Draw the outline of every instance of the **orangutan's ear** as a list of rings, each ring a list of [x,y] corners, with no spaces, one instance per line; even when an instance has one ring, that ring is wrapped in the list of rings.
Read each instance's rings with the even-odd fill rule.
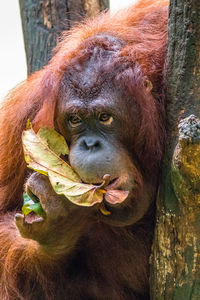
[[[144,83],[146,90],[148,93],[151,92],[151,91],[153,88],[152,82],[150,80],[146,79]]]

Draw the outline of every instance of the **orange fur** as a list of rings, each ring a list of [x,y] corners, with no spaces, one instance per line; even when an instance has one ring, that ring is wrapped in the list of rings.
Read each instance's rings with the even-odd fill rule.
[[[53,126],[53,115],[56,98],[56,90],[59,84],[59,81],[68,64],[73,57],[77,57],[82,44],[86,39],[99,33],[104,33],[113,34],[126,42],[125,46],[122,50],[122,56],[126,56],[128,60],[139,63],[146,76],[155,84],[161,76],[165,55],[165,49],[167,17],[167,13],[166,6],[169,1],[161,0],[152,1],[147,0],[143,1],[139,1],[136,5],[118,12],[112,15],[108,12],[92,20],[87,21],[68,32],[63,32],[63,39],[57,47],[55,51],[56,53],[48,65],[38,72],[29,77],[26,81],[12,91],[10,93],[5,100],[0,112],[0,207],[2,209],[12,209],[19,205],[19,197],[24,180],[24,175],[25,167],[21,144],[21,133],[25,126],[28,117],[33,121],[37,112],[40,111],[36,118],[36,128],[44,125]],[[43,105],[45,106],[40,110]]]
[[[153,85],[153,92],[155,97],[159,97],[156,88],[161,82],[166,49],[167,9],[168,1],[162,0],[142,0],[132,6],[111,15],[108,12],[77,26],[69,32],[64,32],[61,41],[55,50],[55,54],[49,64],[39,71],[32,75],[24,82],[9,93],[0,110],[0,209],[1,213],[15,211],[22,208],[22,194],[24,181],[26,174],[26,166],[24,161],[21,140],[21,134],[26,125],[27,119],[31,120],[37,130],[40,126],[54,126],[54,110],[56,102],[56,96],[60,81],[69,64],[74,57],[78,57],[85,42],[88,38],[101,33],[113,35],[125,41],[125,45],[121,51],[121,56],[126,58],[131,64],[139,63],[140,66],[147,79],[151,81]],[[47,284],[41,265],[47,263],[48,259],[45,259],[42,255],[38,258],[38,247],[36,242],[26,240],[20,237],[13,223],[13,214],[10,213],[1,218],[0,233],[0,244],[1,276],[0,295],[2,300],[18,299],[25,299],[18,293],[18,275],[25,271],[32,272]]]

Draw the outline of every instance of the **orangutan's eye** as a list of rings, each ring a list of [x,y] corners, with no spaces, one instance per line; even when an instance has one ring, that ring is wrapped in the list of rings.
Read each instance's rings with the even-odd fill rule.
[[[74,114],[70,116],[68,120],[69,121],[69,125],[74,128],[75,127],[79,126],[82,122],[81,118],[76,114]]]
[[[110,115],[106,113],[100,113],[98,119],[99,117],[100,122],[104,124],[105,125],[111,125],[111,124],[113,121],[113,117]]]

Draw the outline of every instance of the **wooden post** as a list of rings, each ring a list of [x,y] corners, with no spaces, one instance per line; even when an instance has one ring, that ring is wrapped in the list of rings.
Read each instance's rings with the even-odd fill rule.
[[[48,62],[52,55],[52,50],[57,43],[61,31],[70,29],[73,24],[80,21],[85,17],[91,17],[95,15],[99,12],[108,8],[108,0],[67,0],[19,0],[23,30],[27,63],[28,74],[29,74],[39,69]]]
[[[168,50],[166,64],[166,88],[167,110],[167,126],[168,134],[166,152],[164,159],[162,173],[162,182],[159,191],[157,202],[157,215],[154,241],[151,262],[151,299],[156,300],[200,300],[200,119],[200,0],[171,0],[170,7],[168,33]]]

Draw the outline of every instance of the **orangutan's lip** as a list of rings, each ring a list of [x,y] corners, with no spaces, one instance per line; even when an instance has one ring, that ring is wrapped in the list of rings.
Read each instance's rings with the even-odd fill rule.
[[[107,189],[118,190],[127,190],[127,184],[128,178],[128,174],[123,174],[119,177],[118,177],[110,182],[110,183],[105,187],[107,191]]]
[[[112,179],[109,183],[110,184],[105,186],[106,189],[108,186],[110,186],[109,187],[113,185],[113,183],[114,185],[117,179],[118,181],[118,178],[116,178]],[[95,186],[99,186],[99,185],[103,184],[103,180],[98,181],[100,182],[95,182],[89,183]]]
[[[123,187],[125,184],[127,180],[127,176],[125,175],[121,175],[123,176],[117,177],[115,178],[110,181],[109,184],[102,188],[105,188],[106,190],[110,189],[115,190],[119,189],[123,189]],[[98,187],[99,186],[102,184],[102,181],[98,182],[95,183],[93,182],[91,183],[90,181],[90,184],[94,184],[93,185]]]
[[[109,185],[105,187],[107,188],[105,189],[115,189],[115,190],[120,188],[120,187],[124,181],[123,179],[122,181],[122,177],[117,177],[119,178],[116,178],[110,181]]]

